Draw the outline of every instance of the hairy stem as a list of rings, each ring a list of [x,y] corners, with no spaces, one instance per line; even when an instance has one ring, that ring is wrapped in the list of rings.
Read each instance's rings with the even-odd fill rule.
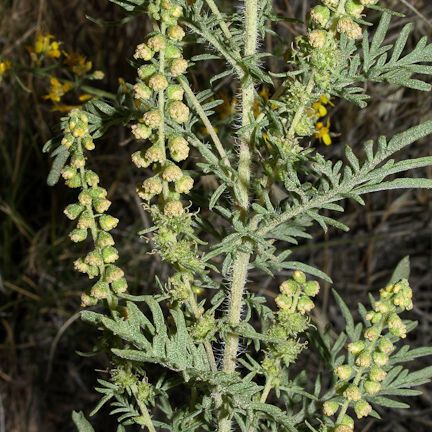
[[[236,326],[240,323],[243,294],[246,282],[248,269],[250,258],[250,253],[242,252],[237,252],[236,256],[234,260],[232,278],[230,293],[230,302],[228,316],[228,324],[232,327]],[[238,172],[239,176],[238,182],[239,196],[237,197],[239,206],[243,209],[246,215],[249,205],[249,193],[251,162],[251,133],[248,129],[242,138],[240,143]],[[244,56],[253,56],[256,52],[257,48],[258,0],[245,0],[245,41]],[[250,125],[252,116],[255,93],[254,83],[250,75],[242,84],[242,126],[246,127]],[[231,373],[235,372],[237,354],[239,342],[239,336],[230,332],[226,338],[226,342],[223,361],[223,371]],[[229,432],[231,429],[231,419],[225,416],[219,420],[219,432]]]

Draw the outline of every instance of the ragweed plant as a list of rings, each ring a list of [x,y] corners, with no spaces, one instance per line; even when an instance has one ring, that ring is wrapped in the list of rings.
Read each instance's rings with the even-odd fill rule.
[[[397,177],[410,169],[432,165],[431,156],[399,161],[392,159],[396,153],[432,133],[431,120],[391,137],[366,142],[361,156],[347,146],[344,160],[330,161],[314,149],[315,138],[331,144],[329,109],[342,98],[367,110],[367,82],[382,83],[423,91],[432,89],[420,76],[431,74],[432,46],[423,37],[412,51],[405,49],[412,27],[407,23],[393,44],[385,41],[392,13],[380,6],[378,0],[323,0],[309,11],[304,34],[296,38],[290,50],[279,60],[280,70],[267,70],[263,59],[274,55],[258,49],[266,33],[277,31],[279,19],[270,1],[244,0],[237,9],[222,10],[214,0],[179,1],[165,0],[111,0],[139,19],[150,19],[153,31],[137,46],[132,63],[137,69],[136,82],[122,85],[116,100],[92,100],[63,120],[63,136],[52,140],[45,148],[55,157],[49,183],[63,176],[68,186],[79,189],[78,201],[67,207],[65,214],[78,222],[70,237],[75,242],[91,241],[90,249],[74,265],[97,282],[82,297],[84,318],[105,334],[100,349],[110,354],[110,373],[99,380],[100,400],[92,414],[109,404],[122,432],[136,424],[150,431],[287,431],[351,432],[357,420],[367,416],[379,417],[378,407],[404,408],[408,406],[392,397],[419,395],[413,387],[427,383],[432,375],[430,368],[411,372],[402,364],[431,352],[430,348],[411,349],[401,342],[416,324],[405,320],[404,312],[412,308],[412,292],[408,282],[407,259],[401,262],[389,283],[371,303],[370,310],[360,304],[361,321],[357,325],[339,294],[334,294],[347,326],[335,339],[317,330],[311,313],[321,290],[317,279],[332,282],[324,272],[291,258],[291,247],[303,238],[310,238],[309,229],[316,223],[323,228],[349,229],[333,215],[344,210],[341,203],[351,199],[362,206],[365,193],[394,189],[432,187],[431,179]],[[95,140],[117,125],[128,126],[139,147],[130,157],[143,174],[136,191],[154,226],[141,232],[172,270],[165,280],[157,280],[159,294],[137,296],[127,292],[127,265],[120,267],[112,233],[118,221],[106,213],[110,204],[96,174],[87,169],[87,153],[93,149]],[[250,290],[251,269],[275,277],[281,270],[292,274],[281,285],[274,306]],[[316,377],[308,369],[297,375],[295,365],[301,353],[309,348],[308,340],[318,347],[326,370]],[[220,60],[227,66],[205,86],[188,82],[204,62]],[[217,100],[219,80],[233,82],[233,99]],[[81,412],[72,415],[80,432],[94,430]],[[377,29],[367,30],[369,9],[382,16]],[[211,191],[202,184],[210,177],[216,185]],[[201,53],[188,57],[192,47]]]

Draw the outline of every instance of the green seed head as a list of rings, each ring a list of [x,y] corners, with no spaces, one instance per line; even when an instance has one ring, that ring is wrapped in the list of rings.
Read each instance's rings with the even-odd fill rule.
[[[118,219],[110,215],[102,215],[99,219],[100,227],[101,225],[102,230],[106,231],[110,231],[116,227],[119,221]]]
[[[178,193],[183,194],[187,194],[192,190],[194,182],[192,178],[189,176],[185,175],[175,182],[175,191]]]
[[[120,278],[120,279],[113,282],[112,282],[111,286],[114,293],[119,294],[126,292],[127,290],[128,285],[126,279],[124,278]]]
[[[335,370],[335,372],[339,379],[343,381],[347,380],[352,376],[353,370],[351,366],[349,365],[340,365],[342,366],[338,366]]]
[[[169,105],[168,110],[169,114],[173,120],[180,124],[183,123],[187,122],[187,121],[189,117],[189,109],[183,102],[179,101],[172,101]]]
[[[151,129],[148,127],[142,124],[136,124],[131,126],[132,133],[137,140],[144,140],[150,137],[151,133]]]
[[[335,414],[338,411],[339,407],[339,403],[338,403],[334,401],[326,401],[323,405],[323,411],[326,416],[331,416]]]
[[[118,252],[116,248],[112,246],[108,246],[102,249],[102,254],[103,262],[106,263],[113,263],[118,260],[119,256]]]
[[[355,403],[354,408],[357,418],[360,419],[369,415],[372,410],[372,408],[370,404],[364,400],[360,400]]]
[[[185,73],[187,69],[188,65],[187,61],[185,59],[181,58],[177,58],[172,61],[170,69],[171,74],[175,77],[176,77]]]

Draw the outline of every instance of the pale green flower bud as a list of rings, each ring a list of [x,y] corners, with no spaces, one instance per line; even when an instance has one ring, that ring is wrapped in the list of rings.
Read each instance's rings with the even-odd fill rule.
[[[83,144],[85,149],[89,151],[91,151],[95,149],[95,145],[92,138],[90,136],[83,138]]]
[[[353,428],[350,427],[346,425],[340,424],[339,426],[338,424],[334,430],[334,432],[353,432]]]
[[[78,221],[77,226],[80,229],[87,229],[92,227],[94,222],[94,220],[90,212],[86,210],[81,213],[81,214]]]
[[[131,126],[132,133],[137,140],[144,140],[150,137],[151,133],[151,129],[148,127],[142,124],[136,124]]]
[[[148,61],[152,59],[154,53],[150,47],[144,43],[138,45],[135,52],[134,57],[136,59],[141,59],[145,61]]]
[[[138,152],[133,153],[131,157],[133,163],[139,168],[145,168],[149,166],[150,162],[151,161],[146,160],[141,151],[136,151]]]
[[[183,29],[178,25],[174,25],[169,27],[167,33],[169,38],[174,39],[172,40],[180,41],[185,37],[185,33]]]
[[[66,181],[66,185],[71,188],[78,188],[82,186],[81,182],[81,178],[79,174],[77,172],[75,175]]]
[[[142,403],[146,403],[151,397],[153,393],[152,388],[152,387],[149,383],[142,381],[137,384],[137,400]],[[142,425],[145,426],[149,420],[145,419],[145,423]]]
[[[365,6],[369,6],[377,4],[379,0],[360,0],[360,3]]]
[[[102,248],[107,246],[111,246],[115,244],[113,237],[109,233],[104,231],[100,231],[97,238],[96,245],[97,247]]]
[[[73,135],[68,133],[67,135],[66,133],[62,139],[61,143],[65,148],[70,149],[74,143],[74,139]]]
[[[183,10],[181,6],[179,5],[174,5],[170,8],[170,12],[173,17],[178,18],[182,17],[183,15]]]
[[[380,367],[384,366],[388,363],[389,359],[388,355],[382,352],[374,352],[372,356],[373,360],[376,365]]]
[[[185,175],[175,182],[175,191],[178,193],[183,194],[187,194],[192,190],[194,182],[192,178],[192,177]]]
[[[88,191],[93,199],[104,198],[107,196],[107,190],[101,187],[93,187],[88,190]]]
[[[323,411],[325,415],[330,417],[331,416],[335,414],[338,411],[339,407],[339,403],[338,403],[334,401],[326,401],[323,405]]]
[[[198,321],[195,325],[192,331],[192,335],[195,340],[199,341],[203,341],[209,337],[212,333],[216,327],[216,322],[214,316],[211,314],[204,314]]]
[[[85,166],[85,158],[83,154],[79,153],[74,153],[71,159],[71,164],[74,168],[78,169],[81,168]]]
[[[307,296],[314,297],[319,293],[320,287],[319,283],[316,281],[308,281],[304,286],[304,291]]]
[[[186,123],[189,117],[189,109],[183,102],[179,101],[174,101],[169,104],[168,108],[168,112],[172,119],[178,123]]]
[[[364,385],[364,389],[367,394],[372,396],[378,394],[381,389],[381,384],[377,382],[367,380],[369,381],[365,381]]]
[[[137,99],[144,100],[148,100],[152,95],[152,91],[145,83],[141,82],[138,83],[133,86],[134,90],[135,96]]]
[[[172,15],[169,11],[162,11],[161,15],[161,19],[165,24],[169,26],[176,25],[177,21],[178,20],[174,17]]]
[[[359,388],[356,385],[350,384],[343,393],[344,397],[350,401],[357,401],[361,399],[361,393]]]
[[[185,73],[187,69],[188,65],[187,61],[183,58],[178,58],[173,60],[170,67],[170,71],[173,76],[176,77]]]
[[[182,203],[179,201],[171,201],[167,203],[166,203],[164,207],[164,214],[169,217],[176,217],[180,216],[184,213],[184,209]]]
[[[391,341],[388,338],[384,337],[383,337],[379,340],[378,345],[378,349],[382,352],[386,354],[389,354],[394,351],[395,347]]]
[[[283,295],[280,295],[275,298],[275,302],[277,306],[280,310],[285,310],[289,309],[292,305],[292,298],[286,295],[282,294]]]
[[[152,90],[156,91],[160,91],[165,90],[168,86],[168,82],[166,78],[163,74],[159,73],[155,73],[149,80],[149,86]]]
[[[334,8],[338,8],[337,7],[339,3],[339,0],[321,0],[324,5],[328,7]]]
[[[74,269],[79,272],[82,273],[87,273],[89,268],[88,264],[86,264],[82,258],[80,258],[74,261]]]
[[[367,328],[364,333],[365,338],[369,340],[370,341],[374,341],[378,339],[380,335],[380,332],[378,328],[374,326]]]
[[[341,421],[341,425],[347,426],[348,427],[352,429],[350,430],[354,430],[354,421],[350,416],[346,415],[344,415]]]
[[[305,296],[301,296],[299,299],[297,306],[297,310],[302,314],[305,314],[311,311],[314,307],[315,306],[313,302],[309,297]]]
[[[120,278],[120,279],[113,282],[112,282],[111,286],[114,293],[119,294],[126,292],[127,290],[128,285],[126,279],[124,278]]]
[[[118,224],[119,220],[116,218],[110,215],[106,215],[104,214],[99,218],[99,222],[101,227],[103,231],[109,231],[115,228]]]
[[[356,341],[358,342],[350,343],[348,346],[348,351],[353,354],[356,355],[363,351],[365,349],[366,345],[364,341]]]
[[[145,113],[143,117],[143,121],[145,125],[152,129],[155,129],[159,127],[162,121],[161,115],[159,111],[159,110],[154,109]]]
[[[138,68],[138,75],[140,79],[145,80],[149,78],[155,73],[158,71],[154,65],[144,65]]]
[[[387,374],[383,369],[376,365],[373,365],[370,370],[369,373],[369,379],[372,381],[376,382],[380,382],[384,380]]]
[[[112,202],[104,198],[99,198],[94,200],[93,205],[94,208],[97,213],[105,213],[109,208]]]
[[[148,47],[152,50],[156,52],[158,52],[165,49],[166,45],[166,41],[163,35],[157,34],[159,35],[152,36],[148,41]]]
[[[337,31],[342,34],[344,34],[350,39],[356,40],[362,38],[362,30],[360,26],[348,17],[341,17],[338,22],[337,27]]]
[[[85,229],[74,229],[69,235],[70,239],[74,242],[77,243],[83,241],[87,238],[87,230]]]
[[[293,280],[286,280],[281,284],[279,288],[281,292],[282,293],[288,295],[294,295],[300,288],[297,282]]]
[[[360,419],[367,416],[371,413],[372,409],[371,405],[367,402],[364,400],[360,400],[355,403],[354,408],[357,418]]]
[[[64,213],[70,220],[74,220],[83,212],[84,208],[82,205],[78,204],[69,204],[64,211]]]
[[[346,13],[356,18],[360,18],[364,9],[364,6],[356,0],[347,0],[346,4],[345,5],[345,9]]]
[[[394,313],[389,317],[388,321],[388,325],[390,333],[402,339],[406,337],[407,333],[407,331],[406,327],[398,315]]]
[[[310,44],[313,48],[320,49],[324,47],[326,43],[327,39],[327,32],[323,30],[313,30],[308,33],[308,39]]]
[[[357,366],[364,367],[369,367],[371,364],[371,357],[369,353],[367,352],[363,352],[359,354],[355,362]]]
[[[86,170],[85,175],[85,179],[87,184],[91,187],[96,187],[99,183],[99,177],[95,172],[90,170]]]
[[[76,168],[72,167],[67,165],[67,166],[64,167],[61,172],[62,177],[66,180],[70,180],[71,179],[78,174]]]
[[[118,260],[119,256],[118,252],[116,248],[112,246],[107,246],[102,249],[102,254],[103,262],[108,263],[113,263]]]
[[[89,307],[93,306],[97,304],[97,299],[85,293],[84,292],[81,296],[81,306],[84,307]]]
[[[183,175],[182,171],[178,166],[174,165],[169,165],[163,170],[162,174],[162,178],[166,181],[170,182],[174,182],[180,179]]]
[[[145,158],[148,162],[152,163],[159,162],[164,162],[166,159],[163,151],[159,146],[155,145],[154,145],[148,149],[145,154]]]
[[[161,193],[163,189],[163,185],[161,181],[158,177],[154,176],[156,177],[149,178],[144,181],[142,185],[143,190],[147,193],[153,195],[157,195]]]
[[[180,136],[174,136],[169,139],[168,148],[169,146],[171,156],[174,161],[179,162],[186,159],[189,154],[189,146],[187,140]]]
[[[110,292],[108,283],[100,281],[99,280],[91,289],[91,294],[95,299],[100,300],[107,299],[109,296]]]
[[[184,95],[184,92],[183,88],[179,85],[169,85],[167,89],[167,96],[169,100],[176,100],[180,101],[182,100]]]
[[[328,23],[330,19],[330,11],[327,7],[323,6],[314,6],[316,7],[312,8],[311,13],[310,13],[312,21],[322,27],[325,27]]]
[[[94,266],[98,267],[103,265],[103,260],[102,256],[98,251],[94,250],[94,251],[89,252],[86,256],[84,260],[86,264],[91,265],[89,266]]]
[[[296,282],[302,285],[303,284],[306,282],[306,276],[304,272],[297,270],[293,272],[292,277]]]
[[[337,367],[336,366],[335,372],[339,379],[343,381],[347,380],[351,377],[353,372],[353,368],[349,365],[341,365]]]
[[[90,205],[92,202],[92,197],[89,191],[88,190],[84,190],[79,194],[78,199],[81,205],[86,206]]]
[[[110,265],[106,267],[105,272],[105,281],[109,283],[115,282],[116,281],[124,277],[124,273],[122,269],[114,265]]]

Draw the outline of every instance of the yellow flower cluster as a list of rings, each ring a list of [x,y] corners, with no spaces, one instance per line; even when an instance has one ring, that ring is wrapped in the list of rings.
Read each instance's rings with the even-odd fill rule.
[[[46,33],[38,33],[35,40],[34,45],[30,49],[32,56],[35,61],[39,60],[41,56],[45,56],[49,58],[55,59],[60,58],[61,54],[60,48],[61,42],[56,40],[54,36],[50,34]]]
[[[328,146],[332,144],[332,139],[330,131],[330,118],[327,118],[326,122],[322,121],[317,121],[315,125],[315,137],[321,142]],[[327,106],[329,105],[334,106],[330,100],[326,95],[322,95],[319,100],[315,102],[312,106],[313,111],[312,116],[318,120],[318,119],[326,117],[328,115],[328,111]]]
[[[51,78],[50,76],[50,88],[48,94],[44,96],[44,99],[50,100],[55,103],[60,101],[65,94],[72,89],[73,86],[72,83],[67,81],[63,83],[58,79],[56,77],[52,76]]]

